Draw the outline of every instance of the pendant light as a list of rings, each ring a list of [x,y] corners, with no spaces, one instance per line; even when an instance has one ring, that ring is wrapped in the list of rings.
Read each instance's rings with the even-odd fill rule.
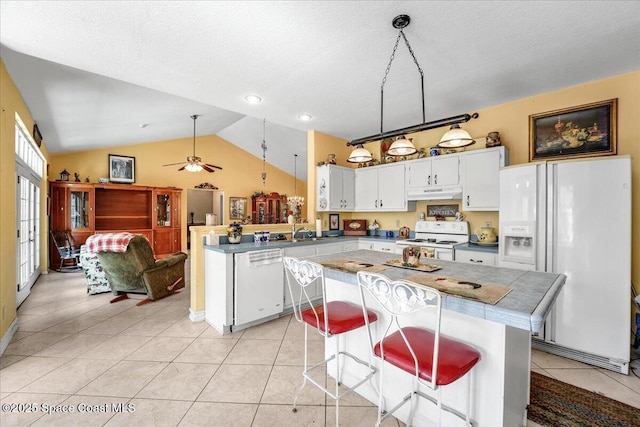
[[[347,160],[348,162],[353,163],[359,163],[368,162],[373,160],[373,155],[360,144],[353,150]]]
[[[442,137],[440,141],[436,146],[443,148],[460,148],[468,146],[473,144],[476,142],[471,137],[468,132],[460,128],[459,124],[453,124],[450,129]]]
[[[468,114],[463,114],[429,122],[426,122],[425,117],[424,74],[410,45],[403,31],[410,24],[410,17],[407,15],[399,15],[394,18],[392,22],[393,27],[399,30],[399,32],[382,81],[381,90],[381,118],[380,133],[352,140],[346,145],[356,147],[354,151],[350,156],[348,162],[366,162],[372,159],[370,152],[367,157],[368,150],[363,149],[363,144],[388,138],[398,137],[391,145],[387,153],[394,156],[405,156],[413,154],[417,151],[410,139],[407,139],[405,135],[445,126],[454,125],[458,127],[457,124],[467,122],[472,119],[478,118],[478,113]],[[384,94],[384,88],[399,42],[402,37],[416,66],[420,75],[421,83],[422,105],[422,123],[415,125],[403,128],[385,132],[383,128]],[[467,134],[468,140],[472,140]],[[465,144],[469,145],[473,142]],[[464,145],[456,145],[460,147]],[[438,145],[444,147],[444,145]]]
[[[263,183],[263,187],[266,187],[266,180],[267,176],[266,169],[266,155],[267,147],[265,138],[266,130],[266,119],[263,119],[263,138],[262,142],[261,147],[263,151],[263,170],[261,176]]]
[[[417,151],[415,147],[411,141],[407,139],[405,135],[403,135],[396,138],[396,139],[388,149],[387,154],[394,156],[405,156],[413,154]]]
[[[297,191],[297,154],[294,154],[294,192],[293,196],[288,196],[287,201],[290,206],[296,221],[299,220],[301,212],[301,206],[304,205],[304,197],[296,195]]]

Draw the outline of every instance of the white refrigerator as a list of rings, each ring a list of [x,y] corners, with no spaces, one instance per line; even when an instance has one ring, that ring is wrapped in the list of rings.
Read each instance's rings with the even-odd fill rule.
[[[616,156],[581,160],[533,163],[503,168],[500,172],[499,251],[499,265],[504,267],[566,274],[567,280],[545,324],[544,331],[531,342],[533,347],[569,358],[627,374],[630,360],[630,343],[631,223],[631,160],[629,156]]]

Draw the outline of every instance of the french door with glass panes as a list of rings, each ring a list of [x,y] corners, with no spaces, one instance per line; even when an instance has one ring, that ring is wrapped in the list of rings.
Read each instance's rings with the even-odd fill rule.
[[[29,294],[31,287],[39,276],[40,244],[40,198],[39,179],[33,176],[27,168],[17,164],[17,189],[16,193],[17,201],[16,205],[17,209],[16,215],[17,221],[17,277],[18,281],[17,288],[17,306],[19,306]]]
[[[20,306],[29,294],[31,287],[38,277],[40,273],[40,184],[44,174],[44,158],[20,117],[16,113],[15,122],[16,195],[16,275],[17,289],[16,306]]]

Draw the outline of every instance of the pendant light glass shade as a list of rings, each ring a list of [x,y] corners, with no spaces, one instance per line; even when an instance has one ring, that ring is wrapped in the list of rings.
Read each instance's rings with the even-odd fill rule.
[[[450,130],[445,133],[439,142],[438,147],[447,148],[454,148],[465,147],[474,144],[475,142],[471,137],[468,132],[460,128],[459,124],[455,124],[451,126]]]
[[[372,161],[373,157],[369,151],[367,150],[360,144],[354,149],[347,160],[348,162],[353,163],[362,163]]]
[[[405,156],[413,154],[417,152],[417,150],[411,141],[404,135],[398,137],[391,145],[387,152],[387,154],[394,156]]]

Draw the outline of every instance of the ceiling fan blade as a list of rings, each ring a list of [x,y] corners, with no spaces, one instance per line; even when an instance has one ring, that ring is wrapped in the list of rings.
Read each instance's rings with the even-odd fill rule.
[[[210,167],[211,168],[215,168],[221,170],[222,170],[222,167],[217,166],[215,165],[203,163],[200,164],[202,165],[206,165]]]
[[[200,166],[205,170],[208,172],[212,173],[216,171],[215,170],[211,168],[210,168],[208,164],[201,163]]]
[[[184,162],[180,162],[168,164],[161,165],[164,166],[172,166],[186,163],[188,162],[186,162],[182,161]]]
[[[178,171],[181,171],[185,169],[188,164],[185,164],[185,165],[178,169]]]

